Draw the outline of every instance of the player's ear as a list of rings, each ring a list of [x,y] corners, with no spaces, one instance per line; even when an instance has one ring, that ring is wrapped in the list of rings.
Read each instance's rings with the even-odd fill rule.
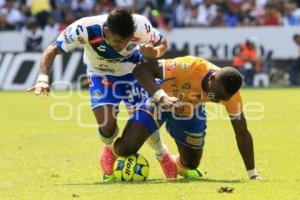
[[[210,74],[209,81],[212,82],[216,80],[216,76],[214,72],[211,76]]]

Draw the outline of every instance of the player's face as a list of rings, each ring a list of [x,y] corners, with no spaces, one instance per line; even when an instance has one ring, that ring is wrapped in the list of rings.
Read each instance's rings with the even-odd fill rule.
[[[295,41],[299,46],[300,44],[300,36],[299,36],[297,37],[296,37]]]
[[[114,50],[118,52],[124,49],[127,45],[130,39],[130,37],[124,38],[120,36],[109,31],[107,31],[105,38],[109,44]]]
[[[209,81],[208,90],[208,95],[209,99],[213,102],[218,103],[221,101],[227,101],[233,96],[228,94],[227,94],[224,87],[217,79],[214,79]]]

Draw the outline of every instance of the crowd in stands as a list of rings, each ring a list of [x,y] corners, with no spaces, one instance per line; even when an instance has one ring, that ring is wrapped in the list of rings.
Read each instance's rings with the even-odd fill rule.
[[[248,38],[244,43],[240,44],[240,47],[236,53],[233,59],[232,66],[238,69],[244,76],[244,85],[249,87],[253,86],[257,87],[262,86],[266,87],[269,86],[270,79],[269,74],[269,63],[271,56],[271,54],[269,54],[264,57],[260,57],[258,51],[257,53],[256,39],[254,38]]]
[[[63,30],[69,24],[81,17],[108,13],[111,10],[116,7],[127,7],[137,13],[142,14],[152,21],[154,26],[169,30],[174,27],[207,27],[226,26],[230,27],[241,26],[292,26],[300,24],[300,0],[295,0],[291,1],[287,0],[0,0],[0,30],[11,30],[20,29],[25,26],[34,22],[42,28]]]

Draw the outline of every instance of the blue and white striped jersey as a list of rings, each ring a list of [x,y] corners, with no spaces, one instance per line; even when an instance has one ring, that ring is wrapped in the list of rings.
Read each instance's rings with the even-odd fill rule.
[[[58,37],[56,41],[58,47],[64,52],[68,52],[80,45],[82,45],[84,49],[84,54],[83,58],[84,62],[87,66],[87,73],[90,74],[106,75],[121,76],[132,72],[137,63],[143,61],[143,57],[139,50],[140,46],[146,44],[150,43],[154,44],[158,42],[162,39],[162,35],[155,29],[152,26],[148,19],[141,15],[133,14],[133,18],[136,25],[136,30],[133,37],[122,51],[118,52],[114,50],[106,41],[103,34],[103,29],[106,24],[106,22],[108,15],[101,15],[83,18],[76,21],[67,27]]]

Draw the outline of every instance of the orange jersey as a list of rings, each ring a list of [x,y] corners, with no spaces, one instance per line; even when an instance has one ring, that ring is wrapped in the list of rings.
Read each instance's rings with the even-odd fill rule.
[[[163,79],[161,84],[161,88],[165,90],[169,95],[177,97],[185,104],[182,108],[176,110],[176,114],[180,116],[191,116],[193,113],[193,111],[199,103],[210,102],[210,100],[207,93],[203,91],[202,82],[206,75],[213,72],[220,70],[220,68],[213,64],[202,58],[190,56],[185,56],[172,59],[168,59],[162,60],[163,74]],[[229,115],[239,115],[242,111],[242,100],[239,92],[237,92],[230,100],[226,101],[221,101],[220,103],[225,105],[227,111]]]

